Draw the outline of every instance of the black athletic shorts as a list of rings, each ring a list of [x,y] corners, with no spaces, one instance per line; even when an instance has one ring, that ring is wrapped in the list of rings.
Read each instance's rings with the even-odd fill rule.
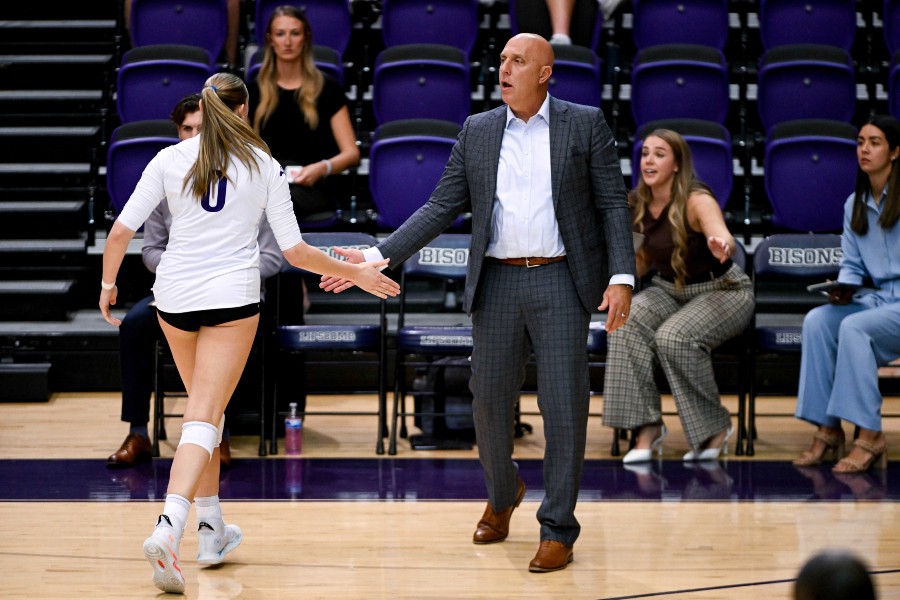
[[[168,313],[157,309],[159,316],[168,324],[179,329],[192,332],[197,331],[203,326],[210,327],[233,321],[250,317],[260,313],[260,303],[254,303],[239,307],[192,311],[181,313]]]

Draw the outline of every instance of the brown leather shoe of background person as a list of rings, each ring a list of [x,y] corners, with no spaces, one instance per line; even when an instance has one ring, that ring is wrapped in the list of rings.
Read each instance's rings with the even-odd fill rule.
[[[220,454],[220,470],[229,470],[232,465],[232,458],[230,450],[230,444],[228,440],[222,440],[219,446]]]
[[[499,542],[505,540],[509,532],[509,524],[511,516],[514,510],[521,502],[525,493],[525,485],[521,478],[517,478],[517,488],[516,499],[513,505],[496,514],[488,501],[484,514],[478,524],[473,536],[473,543],[478,544],[487,544]]]
[[[151,461],[152,455],[152,447],[149,439],[145,436],[138,434],[130,433],[125,439],[120,448],[113,454],[108,457],[107,467],[112,468],[121,468],[132,467],[138,464]]]
[[[549,572],[565,569],[574,559],[573,549],[556,540],[542,540],[535,556],[529,564],[529,571],[538,573]]]

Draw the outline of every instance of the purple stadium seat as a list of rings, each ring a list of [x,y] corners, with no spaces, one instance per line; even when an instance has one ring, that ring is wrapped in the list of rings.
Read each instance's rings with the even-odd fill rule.
[[[724,51],[729,31],[728,0],[682,0],[675,2],[668,0],[634,0],[634,11],[633,30],[636,47],[640,49],[661,44],[694,44],[710,46]]]
[[[477,40],[479,27],[478,14],[479,0],[383,0],[382,9],[382,32],[386,47],[409,44],[442,44],[458,47],[469,57]]]
[[[456,47],[434,44],[410,44],[386,48],[377,57],[373,77],[373,109],[377,122],[382,124],[392,120],[425,118],[452,121],[461,125],[469,114],[471,102],[470,69],[468,60],[464,53]]]
[[[848,123],[827,120],[809,119],[781,123],[770,130],[766,140],[764,183],[772,210],[772,223],[777,227],[800,232],[827,232],[840,231],[843,226],[843,206],[854,185],[857,167],[857,128]]]
[[[638,126],[653,120],[676,118],[688,118],[706,120],[724,124],[728,112],[729,94],[727,65],[722,52],[712,47],[690,44],[666,44],[645,48],[637,53],[632,72],[631,102],[634,119]]]
[[[213,60],[217,60],[224,46],[228,30],[227,0],[180,0],[176,2],[169,0],[132,0],[131,31],[132,45],[136,47],[161,44],[181,44],[198,46],[206,50]]]
[[[554,46],[555,58],[553,69],[553,73],[548,83],[549,94],[557,98],[581,104],[599,107],[601,102],[602,96],[601,74],[602,62],[590,48],[572,45],[573,46]]]
[[[370,151],[369,181],[370,189],[377,213],[377,223],[380,227],[394,229],[403,223],[428,200],[442,174],[461,128],[457,123],[427,119],[412,119],[385,123],[375,131]]]
[[[168,118],[174,106],[187,95],[201,91],[206,81],[214,71],[210,65],[208,52],[199,47],[171,44],[137,47],[125,53],[117,76],[117,111],[122,122]]]
[[[900,50],[894,54],[889,72],[888,96],[889,112],[893,117],[900,117]]]
[[[797,44],[772,48],[761,57],[758,75],[758,108],[763,127],[768,130],[777,123],[800,119],[826,119],[849,121],[853,118],[856,107],[856,92],[853,61],[847,51],[837,47],[811,44]]]
[[[115,129],[112,133],[107,155],[106,187],[114,213],[119,214],[128,200],[148,163],[164,148],[179,142],[177,126],[170,119],[141,121],[123,124]]]
[[[797,44],[819,44],[835,46],[851,51],[857,27],[856,2],[852,0],[761,0],[759,17],[760,21],[760,34],[764,48],[769,49],[780,45]]]

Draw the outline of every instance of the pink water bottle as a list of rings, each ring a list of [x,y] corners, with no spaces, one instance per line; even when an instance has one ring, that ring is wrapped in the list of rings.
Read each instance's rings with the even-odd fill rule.
[[[285,447],[286,455],[291,456],[296,456],[301,454],[302,448],[302,420],[298,413],[298,408],[297,403],[289,403],[289,413],[285,420]]]

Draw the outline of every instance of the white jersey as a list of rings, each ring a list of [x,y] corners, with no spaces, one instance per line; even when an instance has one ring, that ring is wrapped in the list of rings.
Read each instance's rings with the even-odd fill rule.
[[[148,165],[118,220],[129,229],[137,230],[165,197],[172,215],[172,224],[168,243],[157,268],[153,292],[159,310],[173,313],[242,306],[260,301],[258,227],[264,211],[282,251],[289,249],[302,241],[294,214],[287,180],[280,165],[261,150],[257,150],[259,171],[251,170],[232,157],[226,179],[218,180],[200,201],[189,195],[189,190],[182,190],[185,176],[197,159],[200,140],[198,136],[161,150]]]

